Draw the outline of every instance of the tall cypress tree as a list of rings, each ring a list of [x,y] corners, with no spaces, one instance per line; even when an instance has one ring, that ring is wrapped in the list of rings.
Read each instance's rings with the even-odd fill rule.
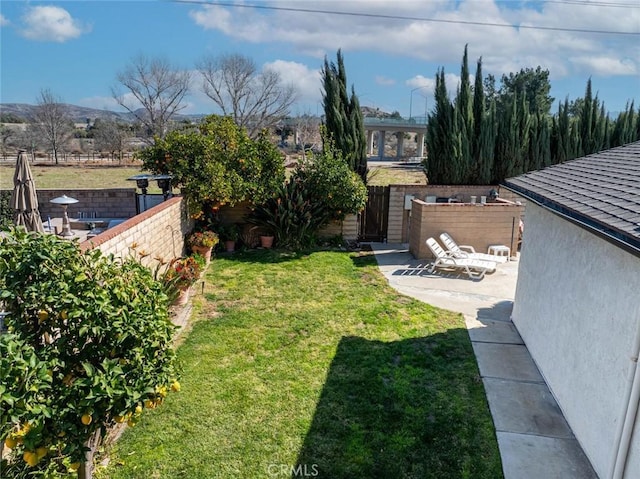
[[[452,158],[454,167],[453,172],[452,183],[463,184],[472,182],[473,150],[474,124],[473,109],[468,61],[468,45],[465,45],[463,58],[461,66],[460,80],[460,86],[455,103],[455,137],[456,144],[455,151],[456,155]]]
[[[473,94],[473,129],[474,129],[472,141],[472,167],[470,173],[470,183],[477,184],[489,184],[491,181],[491,174],[495,144],[495,110],[496,108],[495,99],[492,99],[488,111],[486,108],[486,100],[484,90],[484,82],[482,72],[482,58],[480,57],[477,62]]]
[[[337,56],[337,64],[329,61],[325,58],[322,72],[324,93],[323,98],[323,104],[325,115],[325,124],[326,130],[336,149],[340,151],[352,170],[359,174],[362,179],[366,184],[367,169],[366,146],[366,137],[364,127],[364,119],[353,86],[350,99],[347,88],[347,79],[342,52],[338,49]]]
[[[436,84],[434,93],[435,99],[435,106],[428,120],[429,127],[427,131],[426,140],[428,156],[422,164],[430,184],[450,184],[450,159],[453,155],[453,143],[451,139],[454,133],[453,116],[453,107],[449,99],[444,76],[444,69],[439,69],[436,75]]]

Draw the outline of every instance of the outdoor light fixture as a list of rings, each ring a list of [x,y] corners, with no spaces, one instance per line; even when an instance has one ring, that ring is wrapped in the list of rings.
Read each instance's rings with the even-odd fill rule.
[[[143,205],[142,210],[146,212],[147,206],[147,190],[149,186],[149,181],[157,181],[158,186],[162,191],[163,196],[166,201],[171,194],[171,183],[172,175],[162,175],[140,174],[127,178],[127,180],[136,182],[136,186],[142,190]]]
[[[61,236],[65,237],[74,236],[74,234],[71,230],[69,220],[67,213],[67,209],[68,205],[74,204],[78,202],[78,200],[64,195],[53,199],[49,201],[51,203],[63,206],[63,220]]]
[[[153,179],[153,175],[145,174],[139,174],[141,175],[136,175],[127,179],[128,180],[132,181],[136,181],[136,186],[142,190],[142,194],[146,195],[147,193],[147,189],[149,185],[149,179]]]
[[[497,199],[499,195],[497,190],[495,189],[491,189],[489,193],[489,198],[493,200],[495,200]]]
[[[161,189],[165,200],[170,196],[171,192],[171,183],[172,175],[157,175],[151,178],[156,180],[159,188]]]

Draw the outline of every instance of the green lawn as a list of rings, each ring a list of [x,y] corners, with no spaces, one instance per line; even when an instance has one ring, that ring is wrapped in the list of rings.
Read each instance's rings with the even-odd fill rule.
[[[501,478],[501,463],[494,429],[469,338],[460,315],[434,308],[394,292],[380,273],[372,253],[318,252],[307,255],[286,255],[263,249],[214,260],[208,270],[204,297],[195,298],[194,327],[178,350],[183,369],[182,392],[170,395],[161,408],[146,413],[135,428],[129,428],[111,452],[110,466],[97,474],[101,478],[245,478],[296,477],[292,472],[320,478]]]

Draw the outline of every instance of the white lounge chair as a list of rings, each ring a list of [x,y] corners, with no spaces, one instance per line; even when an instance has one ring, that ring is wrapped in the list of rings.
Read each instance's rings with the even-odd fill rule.
[[[508,257],[504,256],[500,256],[476,252],[472,245],[458,245],[448,233],[445,232],[440,235],[440,239],[445,247],[450,256],[458,258],[465,258],[496,262],[497,263],[504,263],[508,261]]]
[[[427,238],[426,243],[436,258],[432,266],[427,272],[431,273],[437,269],[444,269],[462,271],[466,273],[471,279],[482,279],[486,273],[494,272],[496,268],[496,262],[469,258],[456,258],[445,251],[437,242],[434,238]]]

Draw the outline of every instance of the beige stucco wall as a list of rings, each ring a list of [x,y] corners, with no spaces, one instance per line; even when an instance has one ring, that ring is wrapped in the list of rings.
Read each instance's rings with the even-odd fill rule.
[[[488,246],[496,244],[510,246],[512,255],[516,254],[519,220],[524,207],[511,204],[493,203],[484,205],[463,203],[445,204],[426,203],[420,200],[412,200],[409,242],[409,250],[417,259],[430,258],[434,257],[425,242],[427,238],[432,237],[439,241],[439,235],[443,232],[448,232],[459,245],[472,245],[477,252],[487,252]]]
[[[477,197],[477,202],[480,202],[480,196],[484,195],[488,197],[491,189],[500,190],[498,186],[472,185],[390,185],[389,210],[387,234],[387,243],[405,243],[409,242],[410,222],[410,210],[405,209],[405,195],[413,195],[417,199],[425,201],[427,196],[455,198],[462,202],[468,203],[472,195]]]
[[[640,326],[640,258],[633,255],[552,213],[530,202],[527,208],[527,218],[521,255],[513,315],[514,322],[576,436],[600,477],[608,477],[613,463],[617,431],[626,407],[624,398],[628,391],[630,369],[637,364],[631,361],[634,339]],[[638,457],[640,434],[637,424],[625,478],[640,478],[640,462]]]

